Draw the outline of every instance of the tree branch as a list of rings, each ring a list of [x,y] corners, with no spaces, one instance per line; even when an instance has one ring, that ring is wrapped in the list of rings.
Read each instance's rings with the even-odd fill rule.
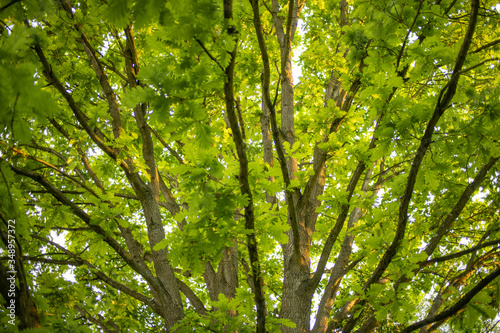
[[[432,137],[435,127],[455,94],[461,70],[466,58],[476,26],[479,7],[479,0],[473,0],[469,23],[465,37],[457,57],[451,79],[442,89],[437,101],[434,112],[429,122],[414,159],[409,173],[403,196],[400,202],[397,227],[394,238],[386,251],[383,255],[374,271],[363,287],[364,292],[368,290],[372,284],[377,282],[382,276],[396,254],[401,241],[404,237],[408,218],[408,208],[412,197],[417,175],[426,152],[432,141]],[[345,332],[350,332],[360,318],[352,316],[348,321],[344,327]],[[359,301],[359,306],[366,304],[366,300]]]
[[[80,147],[79,145],[76,145],[76,148],[79,155],[85,167],[85,168],[96,186],[100,188],[101,190],[105,191],[105,189],[102,183],[93,170],[93,169],[88,160],[86,155]],[[72,139],[67,131],[53,118],[49,119],[49,120],[52,125],[69,141],[73,140]]]
[[[341,212],[338,217],[336,223],[332,229],[331,229],[327,239],[323,247],[317,267],[314,275],[310,282],[311,288],[315,288],[319,284],[320,280],[329,258],[333,247],[348,215],[350,205],[349,202],[353,194],[357,184],[365,168],[365,164],[361,162],[358,165],[351,178],[351,180],[347,188],[347,204],[342,205]]]
[[[444,256],[439,257],[430,259],[426,261],[424,261],[420,263],[422,269],[423,268],[432,265],[436,263],[442,262],[458,258],[467,254],[475,252],[480,249],[490,246],[500,245],[500,239],[496,239],[491,241],[480,244],[479,244],[468,249],[451,254]]]
[[[185,164],[184,160],[182,158],[175,150],[171,148],[163,138],[159,135],[157,131],[150,126],[148,125],[149,128],[154,135],[160,142],[164,147],[168,149],[171,154],[177,159],[180,164]]]
[[[149,298],[135,290],[125,285],[118,282],[107,275],[103,272],[99,270],[96,266],[92,264],[88,261],[82,258],[78,255],[73,253],[57,243],[52,241],[48,239],[35,234],[31,234],[31,237],[42,241],[55,247],[66,254],[68,256],[72,258],[81,265],[85,265],[89,268],[91,272],[104,282],[116,289],[121,291],[143,303],[151,307],[155,312],[160,313],[158,304],[154,300]]]
[[[473,181],[466,188],[457,202],[453,208],[440,225],[436,233],[426,246],[425,251],[428,256],[432,254],[442,238],[455,220],[461,213],[472,195],[477,190],[489,171],[498,160],[500,158],[490,158],[487,164],[484,165],[475,177]]]
[[[36,157],[26,153],[23,151],[15,147],[11,147],[12,151],[25,157],[40,163],[56,171],[73,182],[86,190],[93,196],[97,198],[99,198],[98,194],[90,188],[80,181],[78,180],[74,177],[61,170],[55,166]]]
[[[432,317],[430,317],[410,325],[401,331],[400,333],[408,333],[420,328],[426,325],[449,318],[456,314],[466,306],[473,298],[477,294],[481,291],[491,282],[500,275],[500,267],[489,274],[483,279],[478,283],[467,293],[458,301],[453,305],[447,309]]]
[[[14,5],[16,3],[21,2],[21,0],[13,0],[11,1],[5,5],[0,8],[0,12],[1,12],[6,9],[12,5]]]
[[[79,312],[83,318],[98,326],[103,332],[108,333],[119,333],[120,331],[118,326],[111,320],[104,322],[104,318],[101,317],[103,316],[96,317],[92,316],[87,310],[80,308],[77,304],[72,307]],[[111,328],[107,327],[111,325]]]
[[[196,312],[202,315],[206,314],[208,312],[207,311],[203,303],[199,298],[188,285],[181,280],[177,278],[177,283],[181,292],[188,298],[190,302],[196,310]]]
[[[415,26],[417,20],[420,14],[420,11],[424,0],[420,0],[419,3],[416,14],[408,31],[404,39],[404,41],[397,58],[396,65],[396,71],[398,70],[403,53],[406,47],[406,44],[414,26]]]
[[[482,46],[471,52],[472,53],[477,53],[484,50],[488,48],[496,45],[500,43],[500,39],[497,39]]]
[[[149,269],[144,269],[145,264],[131,258],[131,255],[121,246],[117,240],[112,237],[101,227],[97,225],[90,225],[91,217],[68,198],[59,190],[52,185],[45,177],[32,171],[16,167],[11,165],[10,168],[16,173],[30,178],[42,186],[55,198],[60,202],[70,208],[76,216],[86,223],[93,231],[103,236],[103,240],[114,249],[127,264],[139,274],[152,286],[161,291],[161,289],[158,282]]]
[[[91,45],[89,40],[80,23],[75,23],[74,26],[76,30],[80,33],[80,38],[78,39],[81,43],[93,67],[94,71],[105,94],[109,110],[112,120],[112,125],[114,138],[120,137],[122,129],[120,114],[117,98],[110,84],[104,69],[104,67],[97,54],[97,53]],[[63,7],[74,20],[73,11],[68,1],[60,0]]]
[[[71,95],[61,83],[53,71],[39,44],[35,44],[33,47],[44,69],[43,73],[49,83],[53,85],[66,100],[77,120],[92,140],[100,149],[114,160],[117,160],[118,152],[106,145],[96,132],[90,126],[88,122],[88,118],[80,109],[78,105]],[[120,161],[120,165],[129,179],[135,183],[135,185],[140,187],[143,183],[138,174],[132,172],[131,168],[124,159]]]
[[[238,42],[235,46],[231,53],[231,61],[224,71],[227,78],[224,84],[224,91],[226,114],[231,128],[233,141],[234,141],[239,161],[239,181],[241,194],[247,197],[248,201],[244,211],[245,221],[245,227],[249,232],[247,235],[247,247],[249,254],[250,261],[254,286],[254,298],[257,310],[257,318],[256,333],[266,333],[265,325],[267,312],[266,307],[263,276],[260,266],[257,239],[255,233],[255,222],[253,196],[249,182],[248,157],[247,155],[246,144],[239,126],[235,109],[234,84],[234,72]],[[224,0],[224,19],[228,20],[232,20],[233,16],[233,4],[232,0]],[[227,32],[231,38],[237,38],[234,25],[229,25]]]
[[[253,21],[258,41],[264,68],[262,80],[263,88],[263,93],[265,101],[270,110],[270,115],[272,134],[278,156],[278,160],[280,164],[281,171],[285,184],[286,199],[288,212],[293,236],[293,246],[296,259],[299,263],[303,261],[300,251],[300,243],[299,228],[296,213],[296,208],[293,199],[293,192],[290,186],[290,177],[286,163],[285,153],[280,138],[280,132],[277,125],[276,115],[276,111],[271,101],[270,94],[270,69],[268,52],[262,32],[262,27],[259,10],[259,5],[257,0],[250,0],[253,10]]]
[[[225,70],[224,68],[210,52],[204,45],[197,37],[194,37],[195,41],[200,45],[203,50],[216,65],[224,72],[225,72]]]
[[[78,261],[66,260],[61,260],[45,258],[34,257],[24,256],[23,259],[25,260],[43,263],[50,264],[58,265],[79,266],[83,265],[83,263]]]

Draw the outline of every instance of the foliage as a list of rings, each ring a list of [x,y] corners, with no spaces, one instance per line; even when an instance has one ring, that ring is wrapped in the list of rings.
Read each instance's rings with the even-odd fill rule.
[[[500,296],[500,204],[499,171],[500,77],[498,69],[500,37],[500,6],[493,0],[418,0],[248,1],[68,0],[0,1],[0,184],[0,211],[2,243],[0,273],[4,287],[8,269],[9,220],[15,220],[17,327],[10,326],[6,308],[1,308],[3,329],[66,332],[174,331],[179,332],[370,332],[493,331],[498,320]],[[11,298],[2,290],[5,306]]]

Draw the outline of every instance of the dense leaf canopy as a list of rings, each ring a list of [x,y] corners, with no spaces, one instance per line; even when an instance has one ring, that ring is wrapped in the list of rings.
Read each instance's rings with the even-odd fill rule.
[[[494,0],[182,0],[1,0],[0,5],[0,245],[1,328],[9,332],[28,329],[50,332],[429,332],[498,332],[500,293],[500,128],[500,6]],[[16,320],[9,317],[9,304],[15,303]],[[9,293],[11,275],[16,278],[15,292]]]

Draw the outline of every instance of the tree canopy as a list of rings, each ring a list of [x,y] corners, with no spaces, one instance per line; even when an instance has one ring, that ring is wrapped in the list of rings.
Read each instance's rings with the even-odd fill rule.
[[[500,128],[500,6],[494,0],[192,0],[188,1],[132,0],[1,0],[0,5],[0,232],[1,327],[9,332],[28,329],[51,332],[413,332],[499,332],[500,295]],[[9,293],[11,273],[15,275],[15,292]],[[10,303],[15,303],[15,323],[9,315]]]

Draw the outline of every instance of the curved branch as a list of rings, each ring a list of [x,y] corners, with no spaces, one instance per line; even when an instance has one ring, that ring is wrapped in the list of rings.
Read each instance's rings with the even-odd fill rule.
[[[453,305],[447,309],[432,317],[427,318],[423,320],[412,324],[401,331],[400,333],[408,333],[420,328],[426,325],[443,320],[447,319],[458,313],[461,310],[473,299],[473,297],[481,291],[491,282],[496,278],[500,276],[500,266],[495,271],[491,272],[487,277],[483,279],[473,288],[467,293],[458,301]]]
[[[73,253],[62,246],[55,242],[35,234],[31,234],[31,237],[37,239],[53,246],[57,248],[68,256],[74,259],[80,265],[84,265],[88,267],[92,273],[96,275],[100,279],[112,287],[125,293],[128,295],[149,306],[156,312],[160,313],[158,304],[154,300],[149,298],[137,291],[123,284],[118,282],[110,277],[88,261],[82,258],[78,255]]]
[[[103,236],[103,240],[112,248],[113,248],[120,257],[135,271],[139,274],[153,287],[158,290],[162,289],[157,280],[149,269],[145,269],[145,264],[140,262],[136,258],[131,257],[130,253],[126,251],[118,241],[112,237],[101,227],[97,225],[90,225],[91,217],[86,212],[68,198],[58,189],[51,184],[44,176],[29,170],[16,167],[11,165],[10,168],[17,174],[30,178],[42,186],[55,198],[64,205],[70,207],[74,214],[89,226],[95,232]]]
[[[181,280],[177,278],[176,280],[180,290],[189,300],[196,310],[197,313],[202,314],[202,315],[207,313],[207,311],[203,303],[190,287],[185,283]]]
[[[471,52],[473,53],[477,53],[488,48],[496,45],[500,43],[500,39],[497,39],[482,46]]]
[[[497,239],[492,241],[486,242],[482,244],[477,245],[469,249],[448,255],[436,258],[430,259],[421,263],[421,268],[423,268],[432,265],[432,264],[446,261],[458,258],[465,255],[475,252],[480,249],[491,246],[500,245],[500,239]]]

